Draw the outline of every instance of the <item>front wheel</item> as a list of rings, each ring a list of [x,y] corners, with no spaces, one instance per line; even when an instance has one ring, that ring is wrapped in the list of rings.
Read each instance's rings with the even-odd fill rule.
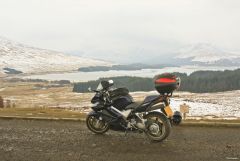
[[[171,130],[171,124],[167,117],[163,114],[162,113],[152,112],[154,113],[150,113],[145,116],[145,119],[147,119],[146,126],[147,126],[147,130],[145,132],[146,134],[151,140],[160,142],[167,138],[170,134]]]
[[[109,130],[109,126],[105,121],[94,115],[88,115],[86,119],[86,123],[89,130],[97,134],[102,134],[108,131]]]

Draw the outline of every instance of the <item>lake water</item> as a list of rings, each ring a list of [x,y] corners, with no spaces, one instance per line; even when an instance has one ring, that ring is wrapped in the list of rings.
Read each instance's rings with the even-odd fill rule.
[[[214,70],[212,71],[221,70],[226,70],[224,69],[233,70],[238,68],[240,67],[219,67],[189,66],[184,66],[180,67],[168,67],[160,69],[147,69],[131,71],[125,71],[121,70],[117,71],[110,71],[90,72],[79,72],[63,73],[51,74],[35,75],[25,76],[21,78],[34,79],[54,80],[69,80],[73,82],[85,82],[91,80],[96,80],[99,78],[106,77],[125,76],[129,76],[148,77],[154,77],[155,75],[167,72],[176,72],[185,73],[189,74],[195,71],[204,70]]]

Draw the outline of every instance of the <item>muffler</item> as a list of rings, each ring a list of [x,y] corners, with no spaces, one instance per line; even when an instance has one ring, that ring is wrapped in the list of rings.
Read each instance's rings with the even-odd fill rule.
[[[173,125],[179,125],[180,124],[182,120],[182,116],[181,112],[177,111],[175,111],[172,117],[172,121]]]

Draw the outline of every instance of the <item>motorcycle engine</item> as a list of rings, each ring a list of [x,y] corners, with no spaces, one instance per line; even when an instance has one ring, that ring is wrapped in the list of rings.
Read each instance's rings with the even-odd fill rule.
[[[139,119],[141,118],[135,117],[130,120],[131,125],[135,127],[136,128],[141,129],[145,129],[145,125],[142,121],[142,120]]]

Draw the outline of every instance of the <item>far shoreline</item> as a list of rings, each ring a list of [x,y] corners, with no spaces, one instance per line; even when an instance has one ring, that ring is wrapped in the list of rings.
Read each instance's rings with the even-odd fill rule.
[[[99,79],[101,77],[105,77],[128,76],[144,77],[151,78],[155,76],[155,75],[167,72],[171,73],[172,72],[176,72],[185,73],[188,75],[196,71],[215,71],[232,70],[240,68],[236,66],[232,67],[214,66],[215,67],[197,66],[183,66],[179,67],[168,67],[157,69],[152,69],[130,70],[110,70],[110,71],[82,72],[77,70],[59,71],[55,71],[31,73],[25,73],[17,75],[9,75],[3,78],[11,78],[32,79],[41,79],[51,81],[64,80],[68,80],[72,82],[85,82]]]

